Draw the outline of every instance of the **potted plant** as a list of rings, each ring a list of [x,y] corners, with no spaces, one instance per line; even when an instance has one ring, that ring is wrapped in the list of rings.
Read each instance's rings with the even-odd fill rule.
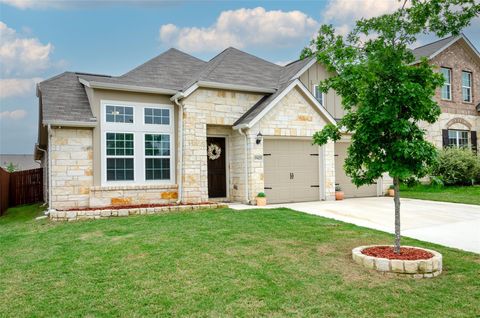
[[[344,193],[339,185],[336,185],[335,188],[335,199],[338,200],[343,200],[344,198]]]
[[[395,194],[394,185],[390,185],[387,191],[388,196],[393,197],[394,197]]]
[[[256,201],[256,205],[259,206],[266,206],[267,202],[266,200],[266,196],[264,192],[260,192],[257,194]]]

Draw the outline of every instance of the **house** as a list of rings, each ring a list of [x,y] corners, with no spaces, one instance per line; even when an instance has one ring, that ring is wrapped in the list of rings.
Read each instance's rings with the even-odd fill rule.
[[[448,37],[415,49],[413,53],[417,63],[423,56],[442,73],[445,79],[443,87],[436,92],[435,99],[440,106],[442,112],[438,121],[433,124],[422,124],[427,133],[427,139],[439,147],[468,147],[476,152],[478,148],[477,132],[480,131],[480,53],[473,45],[465,35]]]
[[[171,49],[119,77],[93,74],[66,72],[42,82],[36,87],[39,100],[39,137],[35,155],[45,168],[49,191],[45,194],[52,209],[60,210],[143,204],[196,203],[217,200],[253,202],[258,192],[265,192],[271,203],[334,199],[336,180],[341,180],[348,196],[383,194],[382,179],[377,184],[356,189],[341,169],[348,142],[330,143],[322,147],[312,145],[312,135],[327,124],[343,116],[340,98],[333,91],[326,94],[319,93],[317,83],[328,76],[324,67],[312,59],[299,60],[282,67],[233,48],[228,48],[207,62],[175,49]]]
[[[16,171],[28,170],[33,169],[40,168],[40,163],[35,161],[33,154],[0,154],[0,167],[6,169],[11,163]]]

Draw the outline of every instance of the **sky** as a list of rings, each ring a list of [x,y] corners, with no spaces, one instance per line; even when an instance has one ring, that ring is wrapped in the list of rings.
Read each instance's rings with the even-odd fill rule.
[[[313,1],[188,1],[134,0],[0,0],[0,154],[32,154],[38,133],[38,100],[35,94],[35,84],[65,71],[75,71],[114,75],[120,75],[168,49],[174,47],[204,60],[208,60],[226,48],[232,46],[281,65],[297,59],[301,50],[309,41],[322,23],[331,23],[341,32],[346,33],[357,18],[375,16],[395,10],[400,4],[395,0],[335,0]],[[480,49],[480,20],[478,17],[465,32],[476,47]],[[434,39],[426,37],[419,40],[418,46]]]

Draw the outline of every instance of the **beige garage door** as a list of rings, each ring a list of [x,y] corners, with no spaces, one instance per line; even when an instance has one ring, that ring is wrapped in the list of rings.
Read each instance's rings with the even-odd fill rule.
[[[315,201],[320,199],[319,182],[319,157],[318,146],[312,146],[310,140],[278,139],[264,139],[264,176],[265,192],[269,203],[299,202],[306,201]]]
[[[377,196],[377,184],[362,186],[358,188],[352,183],[350,177],[347,176],[343,168],[344,163],[347,153],[347,149],[350,143],[335,143],[335,176],[336,184],[340,185],[341,188],[347,198],[356,197],[360,197]]]

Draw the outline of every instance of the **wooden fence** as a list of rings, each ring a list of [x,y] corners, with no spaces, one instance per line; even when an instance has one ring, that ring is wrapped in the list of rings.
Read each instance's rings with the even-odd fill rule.
[[[0,216],[3,215],[4,211],[9,207],[9,188],[10,174],[2,168],[0,166]]]
[[[0,178],[1,189],[0,200],[1,200],[0,207],[0,216],[9,207],[24,204],[34,203],[43,201],[43,171],[42,167],[37,169],[34,169],[9,173],[1,169]]]

